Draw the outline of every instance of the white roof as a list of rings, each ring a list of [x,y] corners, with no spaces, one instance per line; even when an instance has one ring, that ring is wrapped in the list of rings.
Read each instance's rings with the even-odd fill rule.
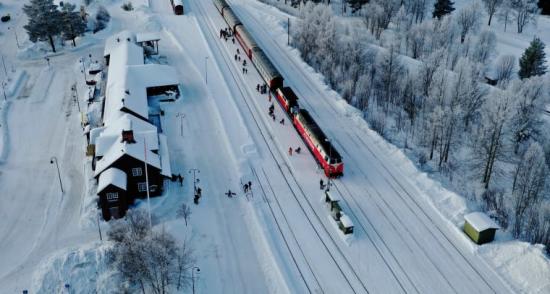
[[[126,173],[119,169],[115,168],[110,168],[101,173],[99,179],[97,193],[99,193],[105,189],[108,185],[113,185],[124,190],[128,189],[127,188],[127,177]]]
[[[124,114],[108,126],[103,128],[99,136],[94,140],[95,148],[95,156],[104,156],[107,151],[111,148],[116,141],[122,140],[121,135],[123,130],[126,131],[132,130],[136,141],[143,142],[144,137],[146,140],[148,149],[152,151],[159,149],[159,146],[157,132],[157,127],[148,122],[137,118],[129,114]]]
[[[133,92],[139,92],[131,89],[128,80],[128,66],[135,65],[142,65],[144,61],[143,52],[143,48],[133,43],[123,42],[112,51],[106,88],[106,95],[103,119],[106,125],[115,120],[121,115],[121,110],[132,112],[146,119],[148,115],[148,111],[147,100],[136,97]]]
[[[107,86],[107,96],[105,106],[104,122],[107,124],[115,120],[121,115],[121,111],[137,114],[147,120],[149,110],[147,98],[147,88],[162,86],[176,85],[179,83],[175,69],[171,66],[154,64],[143,65],[125,66],[123,70],[119,72],[110,70]]]
[[[352,227],[353,227],[353,223],[349,217],[347,215],[343,214],[342,214],[340,218],[340,220],[343,226],[347,228]]]
[[[161,35],[160,32],[149,32],[147,33],[140,33],[136,34],[136,42],[140,43],[142,42],[153,41],[157,41],[161,39]]]
[[[122,142],[119,140],[115,141],[114,143],[105,154],[102,159],[97,162],[96,168],[94,176],[98,176],[100,174],[114,163],[124,155],[128,155],[140,161],[145,162],[145,156],[143,139],[136,138],[136,143],[130,143]],[[161,169],[161,165],[159,155],[147,149],[146,153],[148,165]]]
[[[107,56],[111,54],[114,49],[118,47],[118,45],[123,42],[121,41],[128,42],[128,39],[130,39],[130,42],[135,42],[136,38],[135,34],[127,30],[124,30],[120,32],[106,39],[106,41],[104,51],[104,56]]]
[[[488,216],[484,213],[480,212],[474,212],[464,216],[465,219],[473,228],[479,232],[489,229],[499,229],[500,227]]]
[[[160,142],[159,157],[160,155],[162,169],[161,170],[161,174],[165,176],[170,177],[172,176],[170,161],[169,152],[168,153],[167,137],[163,134],[159,134],[158,137]]]

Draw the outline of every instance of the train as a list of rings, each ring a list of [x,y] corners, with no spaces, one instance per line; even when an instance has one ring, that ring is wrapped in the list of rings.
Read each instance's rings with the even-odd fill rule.
[[[182,15],[184,13],[183,4],[183,0],[170,0],[174,14],[178,15]]]
[[[212,0],[215,6],[231,30],[233,31],[236,38],[245,53],[259,73],[282,108],[291,119],[294,127],[298,132],[308,148],[322,168],[327,177],[339,177],[343,175],[344,169],[344,165],[341,156],[327,137],[306,109],[301,108],[298,103],[299,99],[291,87],[284,86],[284,78],[279,72],[242,23],[225,0]]]

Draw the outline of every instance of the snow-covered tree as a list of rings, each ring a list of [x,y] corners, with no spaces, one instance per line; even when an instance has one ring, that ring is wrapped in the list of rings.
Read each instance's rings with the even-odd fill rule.
[[[529,47],[525,51],[520,59],[519,63],[520,67],[518,74],[521,79],[526,78],[537,75],[542,75],[546,73],[546,67],[545,63],[546,61],[544,49],[545,49],[545,44],[536,36],[531,42]]]
[[[500,84],[504,85],[511,80],[516,68],[516,58],[512,55],[504,55],[499,58],[495,66],[495,78]]]
[[[517,33],[522,33],[525,26],[531,23],[536,22],[536,17],[540,11],[537,5],[537,0],[512,0],[511,3],[512,3],[513,15],[516,22],[517,28]]]
[[[488,24],[489,27],[491,24],[492,19],[501,4],[502,4],[503,0],[482,0],[487,13],[489,17]]]
[[[405,8],[407,13],[410,14],[415,23],[419,23],[423,21],[425,17],[427,9],[428,0],[404,0],[406,1],[402,1],[402,4]]]
[[[539,128],[541,124],[539,112],[547,101],[548,96],[547,92],[546,81],[543,77],[536,76],[514,84],[512,88],[515,94],[515,111],[511,120],[511,127],[513,139],[515,146],[514,150],[517,154],[521,144],[537,137],[539,133]]]
[[[143,210],[129,210],[124,219],[115,221],[108,232],[109,239],[115,243],[110,256],[112,257],[111,264],[130,285],[128,289],[120,289],[120,292],[136,292],[161,294],[174,292],[182,287],[189,284],[190,278],[188,273],[192,266],[194,261],[192,249],[186,241],[179,244],[173,236],[164,231],[150,231],[147,213]]]
[[[511,23],[513,18],[513,5],[512,1],[515,1],[513,0],[503,0],[503,1],[496,15],[499,20],[504,23],[504,32],[506,32],[508,23]]]
[[[496,36],[494,32],[490,31],[484,30],[479,35],[474,45],[473,51],[470,57],[473,61],[483,64],[487,64],[491,56],[495,54],[496,50]]]
[[[449,0],[436,0],[434,4],[434,8],[432,14],[433,18],[437,18],[439,19],[443,16],[449,14],[456,9],[454,7],[454,2],[453,2]]]
[[[72,40],[73,46],[77,46],[75,40],[77,36],[83,35],[86,29],[86,24],[80,15],[80,12],[75,10],[76,6],[70,3],[65,3],[62,7],[61,15],[62,23],[62,27],[63,25],[62,31],[64,39],[68,40]]]
[[[540,203],[545,182],[548,171],[545,161],[545,156],[541,146],[536,142],[531,144],[525,153],[521,161],[517,166],[514,175],[512,191],[512,208],[514,219],[512,230],[514,237],[519,237],[525,224],[526,214],[530,208],[534,207]]]
[[[509,91],[505,91],[497,92],[495,91],[490,94],[487,103],[484,104],[481,111],[482,117],[478,133],[477,144],[473,151],[474,161],[479,168],[481,176],[481,181],[484,185],[486,189],[488,188],[495,170],[495,165],[505,154],[503,146],[505,140],[504,136],[505,128],[511,114],[512,104],[515,95]]]
[[[481,23],[482,12],[480,5],[475,1],[473,4],[465,7],[459,10],[456,17],[456,20],[460,30],[461,42],[462,44],[464,41],[466,36],[470,31],[474,31],[478,29]]]
[[[49,41],[51,47],[54,53],[56,50],[54,42],[54,37],[60,34],[62,29],[60,13],[53,1],[54,0],[30,0],[30,3],[23,6],[23,10],[27,16],[29,21],[24,27],[28,34],[29,38],[32,42],[43,41]]]

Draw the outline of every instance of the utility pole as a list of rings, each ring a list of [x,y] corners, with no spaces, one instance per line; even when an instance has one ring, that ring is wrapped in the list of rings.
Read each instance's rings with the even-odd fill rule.
[[[1,84],[3,89],[4,100],[7,101],[6,92],[5,93],[5,88],[7,85],[8,84],[4,81],[3,80]]]
[[[97,214],[97,221],[98,229],[100,240],[101,242],[102,240],[102,234],[100,226],[99,211]]]
[[[18,41],[18,35],[17,37],[16,27],[13,28],[13,29],[16,41],[16,42],[18,49],[20,49],[20,45]],[[8,31],[9,30],[12,28],[8,27]]]
[[[192,293],[195,294],[195,270],[198,274],[200,272],[200,268],[196,266],[195,266],[193,267],[192,268]]]
[[[85,58],[80,58],[80,60],[79,60],[82,66],[82,70],[81,70],[84,76],[85,83],[87,83],[87,77],[85,68],[84,59]]]
[[[183,119],[185,116],[185,114],[181,113],[177,113],[176,117],[180,117],[180,134],[182,138],[183,136]]]
[[[196,168],[193,168],[189,170],[189,173],[193,172],[193,181],[194,191],[196,194],[196,184],[198,179],[196,179],[196,173],[200,173],[200,170]]]
[[[79,97],[77,89],[76,84],[73,84],[72,88],[71,86],[71,90],[73,91],[73,97],[77,103],[77,105],[79,113],[81,112],[81,111],[79,103]]]
[[[5,73],[7,79],[8,76],[5,63],[4,57],[2,54],[2,60],[3,66]]]
[[[51,156],[50,163],[53,164],[54,162],[57,168],[57,170],[60,186],[62,194],[64,191],[60,174],[60,171],[57,158],[54,155],[52,158]]]
[[[287,45],[290,46],[290,18],[287,18]]]
[[[150,231],[152,234],[152,220],[151,211],[150,198],[149,187],[148,176],[147,159],[147,155],[146,140],[144,137],[144,149],[145,169],[146,185],[146,189],[147,199],[149,214],[149,221]]]
[[[205,59],[205,81],[207,85],[208,81],[207,66],[208,56],[206,56]]]

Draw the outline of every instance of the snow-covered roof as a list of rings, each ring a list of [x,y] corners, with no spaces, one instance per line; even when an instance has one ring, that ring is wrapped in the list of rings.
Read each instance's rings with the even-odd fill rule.
[[[352,227],[353,227],[353,223],[349,217],[347,215],[343,214],[342,214],[340,218],[340,220],[343,226],[347,228]]]
[[[168,151],[167,138],[164,134],[159,134],[158,136],[160,143],[159,154],[161,161],[161,174],[167,177],[171,177],[172,174],[171,169],[169,153]]]
[[[118,141],[122,140],[121,135],[123,131],[133,131],[134,139],[137,141],[143,142],[143,137],[146,140],[148,149],[152,151],[159,149],[159,146],[157,132],[157,127],[154,125],[141,119],[139,119],[129,114],[123,114],[120,118],[103,128],[101,134],[94,140],[95,148],[95,156],[103,156],[111,147],[118,139]]]
[[[107,124],[115,120],[121,115],[121,110],[133,113],[146,119],[148,115],[147,99],[139,99],[134,96],[128,82],[128,66],[133,65],[143,65],[144,60],[143,53],[143,48],[133,43],[123,42],[112,51],[106,88],[106,93],[104,113],[104,122]]]
[[[122,43],[130,43],[128,42],[135,43],[136,41],[136,36],[134,33],[127,30],[124,30],[106,39],[106,41],[104,51],[104,56],[112,55],[111,54],[116,47]],[[127,40],[129,39],[130,41]]]
[[[488,216],[484,213],[480,212],[474,212],[464,216],[465,219],[473,228],[479,232],[489,229],[499,229],[500,227]]]
[[[97,192],[98,193],[102,192],[107,186],[112,185],[124,190],[127,190],[127,174],[121,170],[113,167],[104,171],[99,177],[99,181],[98,185]]]
[[[140,33],[136,34],[136,42],[140,43],[142,42],[153,41],[157,41],[161,39],[161,35],[160,32],[149,32],[147,33]]]
[[[107,86],[107,96],[105,106],[104,122],[107,124],[115,120],[121,115],[121,111],[135,114],[147,120],[149,110],[147,98],[147,88],[163,86],[178,85],[177,73],[174,68],[166,65],[151,64],[141,65],[125,66],[123,70],[110,71]]]
[[[145,148],[143,140],[140,141],[137,137],[136,139],[136,143],[130,143],[122,142],[119,140],[115,141],[114,143],[105,154],[102,159],[97,162],[96,168],[94,176],[98,176],[124,155],[128,155],[140,161],[145,162],[145,156],[147,156],[147,161],[148,165],[161,169],[161,164],[160,160],[159,155],[154,153],[147,148]],[[147,150],[145,155],[144,149],[148,149]]]

